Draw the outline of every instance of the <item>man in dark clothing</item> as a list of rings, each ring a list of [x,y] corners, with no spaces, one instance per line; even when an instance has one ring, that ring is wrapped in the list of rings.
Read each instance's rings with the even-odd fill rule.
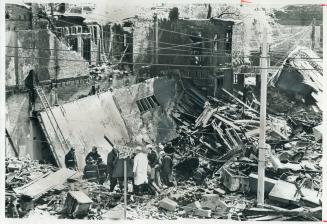
[[[172,182],[172,178],[173,162],[172,153],[171,155],[169,154],[164,153],[163,158],[161,160],[161,175],[163,184],[170,186]]]
[[[75,149],[72,147],[70,151],[65,155],[65,164],[66,168],[74,170],[77,170],[77,162],[75,153]]]
[[[99,184],[101,184],[102,185],[105,181],[107,177],[107,165],[103,163],[103,162],[102,158],[99,158],[97,164],[98,164],[99,178]]]
[[[148,145],[147,148],[149,152],[147,158],[148,156],[149,165],[151,169],[151,172],[149,180],[150,180],[150,184],[154,184],[158,187],[161,188],[160,171],[159,162],[159,158],[158,154],[156,150],[152,145]]]
[[[95,161],[95,162],[99,160],[98,159],[101,157],[98,153],[97,148],[96,146],[93,146],[92,151],[89,153],[87,155],[85,159],[86,164],[88,160],[91,159]]]
[[[119,151],[115,148],[114,148],[108,153],[107,162],[107,171],[108,177],[110,180],[110,192],[111,190],[112,192],[119,181],[119,185],[121,192],[123,188],[124,170],[124,159],[120,158],[119,157]],[[127,159],[126,157],[127,167],[127,178],[131,179],[132,177],[133,179],[133,161],[129,156]]]
[[[82,177],[90,182],[98,183],[99,175],[98,168],[95,161],[93,159],[89,159],[88,161],[87,159],[87,163],[84,169],[84,177]]]
[[[155,151],[153,146],[149,145],[145,148],[148,148],[146,149],[150,151],[149,152],[147,156],[148,158],[149,164],[151,168],[154,168],[157,163],[158,165],[158,155],[156,151]]]
[[[25,86],[28,90],[29,94],[29,108],[30,110],[34,110],[35,108],[35,104],[37,96],[36,90],[34,88],[39,84],[38,75],[33,71],[35,70],[31,70],[28,75],[25,79]]]

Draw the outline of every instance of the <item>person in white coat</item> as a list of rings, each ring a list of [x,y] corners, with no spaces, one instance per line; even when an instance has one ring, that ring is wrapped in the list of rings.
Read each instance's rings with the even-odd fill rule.
[[[138,147],[136,148],[137,154],[134,159],[134,163],[133,167],[135,191],[133,191],[137,194],[141,194],[145,192],[148,181],[148,163],[147,152],[146,150],[141,148],[142,147]]]

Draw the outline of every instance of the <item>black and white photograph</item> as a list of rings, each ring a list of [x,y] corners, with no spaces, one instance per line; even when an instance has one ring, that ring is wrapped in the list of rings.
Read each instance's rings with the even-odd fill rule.
[[[325,80],[323,76],[323,28],[327,15],[323,4],[291,4],[286,1],[278,4],[247,0],[238,2],[218,1],[213,2],[161,1],[119,1],[109,0],[64,2],[15,0],[5,2],[4,84],[5,88],[4,123],[5,135],[2,150],[4,154],[4,194],[6,219],[25,220],[29,219],[70,220],[129,220],[204,221],[310,221],[321,222],[323,218],[323,170],[326,162],[323,158],[323,116]]]

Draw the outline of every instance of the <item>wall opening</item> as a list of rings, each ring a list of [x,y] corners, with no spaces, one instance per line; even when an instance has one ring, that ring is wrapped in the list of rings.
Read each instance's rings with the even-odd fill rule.
[[[91,41],[88,37],[88,39],[83,39],[83,58],[88,61],[91,62]]]
[[[69,38],[68,42],[70,47],[71,47],[71,50],[73,50],[77,52],[78,50],[78,39],[76,38]]]
[[[154,95],[151,96],[147,97],[146,97],[136,101],[137,106],[141,113],[143,113],[159,106],[160,106],[160,105],[158,101]]]

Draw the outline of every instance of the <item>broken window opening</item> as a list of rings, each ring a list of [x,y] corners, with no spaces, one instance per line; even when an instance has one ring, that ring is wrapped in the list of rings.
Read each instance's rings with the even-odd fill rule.
[[[77,52],[78,50],[78,42],[77,38],[71,38],[67,41],[69,41],[69,46],[72,48],[70,49]]]
[[[140,112],[142,113],[150,110],[159,106],[160,106],[159,102],[158,101],[154,95],[147,97],[137,100],[136,103]]]
[[[6,11],[5,14],[5,19],[10,19],[10,15],[8,11]]]
[[[230,31],[226,33],[225,36],[225,48],[227,53],[231,52],[232,48],[232,34]]]
[[[238,84],[238,74],[234,74],[233,84]]]

